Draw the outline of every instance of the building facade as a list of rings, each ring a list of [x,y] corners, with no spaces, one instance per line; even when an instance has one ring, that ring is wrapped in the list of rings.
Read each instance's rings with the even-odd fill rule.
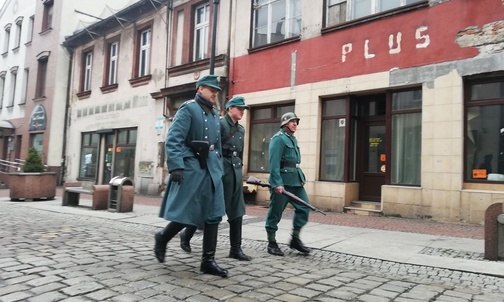
[[[32,46],[34,23],[35,8],[36,4],[35,1],[25,0],[7,0],[2,7],[0,13],[0,25],[2,29],[0,32],[0,40],[2,53],[0,59],[0,159],[5,161],[6,165],[2,165],[3,171],[9,171],[9,164],[6,162],[13,162],[21,157],[22,136],[27,133],[21,130],[25,117],[27,98],[27,89],[29,70],[26,62],[27,52]]]
[[[134,181],[136,193],[157,194],[164,190],[167,174],[164,144],[166,132],[177,109],[183,102],[194,98],[196,92],[195,83],[202,76],[209,74],[212,49],[212,15],[215,7],[211,1],[160,1],[143,0],[135,2],[106,19],[96,22],[66,38],[64,45],[73,53],[67,144],[67,181],[87,181],[92,183],[107,184],[114,176],[129,177]],[[222,18],[222,14],[229,15],[229,1],[221,1],[219,8],[219,23],[216,30],[215,48],[214,73],[221,76],[222,85],[226,88],[229,17]],[[219,98],[224,99],[225,91]]]
[[[301,165],[308,179],[306,188],[314,206],[341,212],[355,201],[368,201],[378,203],[383,214],[407,217],[425,217],[452,222],[483,223],[485,210],[490,204],[504,200],[504,159],[503,155],[504,109],[504,3],[500,0],[473,1],[469,0],[436,1],[408,0],[386,1],[329,0],[321,1],[293,0],[252,0],[250,5],[238,5],[238,1],[233,1],[229,79],[229,95],[243,95],[252,108],[245,119],[248,139],[245,172],[265,180],[268,175],[268,140],[278,129],[280,115],[293,110],[301,120],[296,135],[303,154]],[[261,189],[256,199],[269,200],[269,192]]]

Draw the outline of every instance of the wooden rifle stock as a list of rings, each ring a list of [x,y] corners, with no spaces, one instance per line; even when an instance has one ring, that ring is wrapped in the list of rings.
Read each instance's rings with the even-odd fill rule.
[[[293,201],[300,205],[305,206],[314,211],[326,215],[326,213],[315,207],[307,203],[303,200],[292,193],[287,191],[284,189],[282,194],[288,197]],[[259,186],[271,188],[271,184],[264,182],[257,178],[253,176],[250,176],[246,182],[249,184],[259,185]]]

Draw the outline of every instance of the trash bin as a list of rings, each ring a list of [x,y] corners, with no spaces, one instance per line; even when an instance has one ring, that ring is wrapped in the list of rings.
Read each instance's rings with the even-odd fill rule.
[[[134,194],[134,185],[132,180],[128,177],[124,177],[116,176],[110,180],[109,185],[110,186],[108,202],[108,210],[116,212],[130,212],[133,210]]]

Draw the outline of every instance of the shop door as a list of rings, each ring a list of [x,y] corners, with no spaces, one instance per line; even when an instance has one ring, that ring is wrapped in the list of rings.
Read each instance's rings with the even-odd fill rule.
[[[105,138],[104,159],[102,167],[103,167],[102,176],[102,184],[104,184],[108,185],[112,177],[113,168],[114,146],[114,140],[115,136],[113,132],[109,134],[105,134]]]
[[[381,186],[385,184],[386,161],[385,144],[385,124],[372,123],[363,125],[363,130],[362,151],[363,149],[362,167],[359,179],[359,200],[366,201],[381,201]]]
[[[359,200],[364,201],[381,201],[381,187],[385,184],[387,167],[386,162],[387,157],[386,150],[386,97],[384,93],[378,95],[374,95],[359,97],[356,101],[358,115],[357,134],[356,178],[359,183]]]

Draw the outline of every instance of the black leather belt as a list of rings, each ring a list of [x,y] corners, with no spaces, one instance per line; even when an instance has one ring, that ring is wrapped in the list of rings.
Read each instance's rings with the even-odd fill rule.
[[[294,163],[284,162],[282,163],[281,164],[281,168],[286,167],[299,168],[300,166],[300,164],[298,163]]]
[[[228,157],[238,157],[240,155],[238,151],[234,151],[223,149],[222,152],[223,156]]]

